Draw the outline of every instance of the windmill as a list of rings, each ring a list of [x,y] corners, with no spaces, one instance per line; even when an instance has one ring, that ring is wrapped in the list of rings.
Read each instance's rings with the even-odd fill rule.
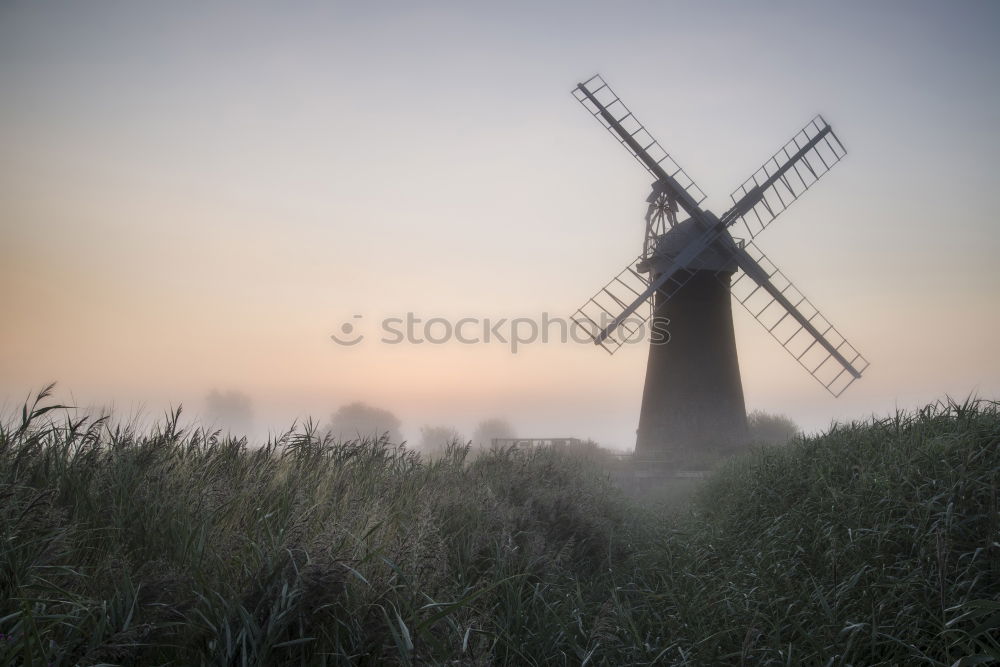
[[[611,354],[643,332],[650,319],[652,332],[635,451],[636,459],[683,465],[699,452],[725,451],[748,443],[747,424],[732,318],[732,300],[738,301],[835,398],[860,377],[869,364],[754,243],[756,236],[847,153],[823,117],[816,116],[731,195],[733,206],[720,217],[700,206],[706,195],[645,128],[599,75],[577,85],[572,93],[655,179],[649,196],[642,252],[575,313],[571,319]]]

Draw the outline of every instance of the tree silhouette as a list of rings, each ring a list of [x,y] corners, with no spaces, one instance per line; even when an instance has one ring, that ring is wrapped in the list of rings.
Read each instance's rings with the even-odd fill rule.
[[[512,426],[507,420],[500,418],[490,418],[479,423],[474,432],[472,440],[476,446],[487,448],[491,446],[492,440],[497,438],[504,439],[515,438],[516,434]]]
[[[465,440],[463,436],[454,428],[449,426],[425,426],[421,428],[421,438],[419,446],[420,450],[426,453],[431,453],[443,450],[449,444],[453,442],[464,444]]]
[[[394,414],[387,410],[371,406],[361,402],[354,402],[341,407],[331,416],[329,431],[334,437],[342,439],[367,438],[376,438],[386,435],[389,441],[394,444],[399,444],[403,441],[400,430],[401,422]]]

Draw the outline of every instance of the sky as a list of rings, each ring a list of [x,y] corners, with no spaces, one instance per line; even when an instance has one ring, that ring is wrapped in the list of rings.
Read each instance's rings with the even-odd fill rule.
[[[640,251],[650,177],[571,97],[575,84],[599,72],[709,196],[704,205],[721,215],[733,190],[816,113],[823,113],[848,150],[848,156],[756,239],[759,246],[872,364],[863,378],[835,400],[737,306],[736,330],[747,408],[787,414],[807,430],[968,394],[1000,399],[1000,275],[995,190],[1000,174],[1000,5],[992,2],[895,2],[355,3],[35,2],[0,0],[0,287],[0,406],[9,411],[51,380],[64,404],[158,414],[180,403],[193,419],[203,414],[209,391],[240,391],[251,398],[258,434],[310,417],[323,421],[339,406],[357,399],[395,412],[412,440],[423,425],[450,424],[469,436],[478,420],[504,416],[523,437],[590,437],[619,450],[633,447],[647,350],[628,345],[612,357],[593,345],[536,341],[515,351],[502,342],[384,343],[386,318],[505,320],[567,317]],[[337,345],[347,323],[358,345]]]

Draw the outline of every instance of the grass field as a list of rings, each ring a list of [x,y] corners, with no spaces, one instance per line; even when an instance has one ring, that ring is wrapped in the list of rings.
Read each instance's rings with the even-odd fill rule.
[[[308,425],[260,448],[179,425],[176,413],[146,432],[108,419],[91,421],[52,405],[45,393],[0,428],[0,665],[130,664],[214,665],[413,664],[668,664],[969,665],[1000,661],[1000,534],[997,493],[1000,470],[1000,411],[994,402],[941,403],[910,414],[835,427],[827,433],[730,460],[701,486],[691,503],[639,503],[624,497],[609,479],[600,449],[491,451],[471,460],[460,446],[431,462],[381,441],[326,442]]]

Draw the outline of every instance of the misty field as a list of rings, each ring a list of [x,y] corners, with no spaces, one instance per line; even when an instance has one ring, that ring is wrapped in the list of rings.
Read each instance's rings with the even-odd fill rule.
[[[211,665],[416,664],[614,665],[669,664],[972,665],[1000,659],[1000,543],[997,490],[1000,467],[1000,411],[994,402],[941,403],[915,413],[835,427],[823,435],[753,452],[722,466],[687,505],[629,500],[610,482],[604,453],[598,448],[497,450],[471,457],[461,446],[432,461],[380,441],[332,442],[307,425],[261,448],[192,428],[182,429],[175,414],[147,432],[108,419],[91,421],[52,405],[44,394],[0,428],[0,663],[16,665],[133,664]]]

